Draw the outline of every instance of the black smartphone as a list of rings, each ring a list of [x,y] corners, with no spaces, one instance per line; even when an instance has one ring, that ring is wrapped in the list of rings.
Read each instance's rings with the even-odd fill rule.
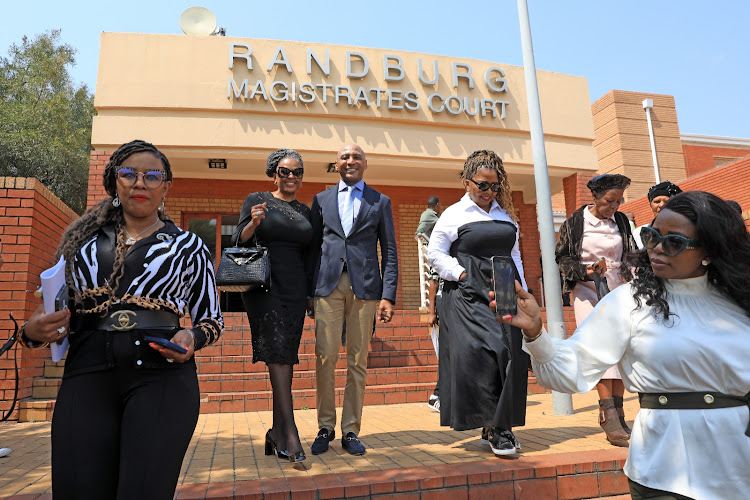
[[[496,305],[496,316],[517,315],[517,301],[515,289],[515,270],[513,261],[511,257],[501,256],[494,256],[491,258],[492,266],[492,276]]]
[[[189,351],[183,347],[177,344],[165,339],[158,337],[148,336],[144,336],[144,341],[150,343],[152,342],[157,344],[168,349],[172,350],[181,354],[185,354]]]
[[[55,298],[55,311],[59,311],[64,309],[68,307],[69,295],[69,288],[67,284],[64,284],[58,292]]]

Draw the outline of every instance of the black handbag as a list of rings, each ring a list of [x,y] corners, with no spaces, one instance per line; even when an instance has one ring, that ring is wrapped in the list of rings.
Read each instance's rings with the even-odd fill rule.
[[[595,284],[595,288],[597,295],[598,299],[600,300],[610,292],[606,278],[601,276],[595,272],[593,275],[593,280]]]
[[[216,283],[219,290],[229,292],[264,291],[269,292],[271,284],[271,271],[268,248],[258,246],[254,247],[232,247],[224,249],[216,274]]]

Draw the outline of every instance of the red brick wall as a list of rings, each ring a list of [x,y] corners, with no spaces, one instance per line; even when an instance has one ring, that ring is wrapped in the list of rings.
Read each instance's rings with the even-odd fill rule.
[[[575,210],[585,204],[589,204],[593,201],[591,192],[586,186],[587,182],[598,174],[594,172],[590,173],[576,173],[563,179],[563,183],[566,213],[569,218]]]
[[[443,207],[447,207],[459,200],[465,191],[457,181],[456,188],[433,188],[373,185],[373,187],[391,198],[397,239],[400,274],[396,308],[418,309],[419,280],[417,266],[416,243],[413,237],[421,211],[425,209],[427,197],[434,195],[439,197]],[[238,180],[234,181],[188,178],[176,178],[165,203],[166,211],[179,226],[183,224],[183,215],[202,213],[238,214],[248,193],[275,188],[271,180],[253,181]],[[535,205],[524,205],[521,192],[514,192],[514,201],[521,223],[521,249],[527,282],[534,292],[539,292],[538,280],[541,275],[539,240]],[[102,200],[106,195],[101,184],[101,176],[105,165],[113,151],[93,151],[91,158],[88,202],[89,206]],[[298,194],[298,199],[309,206],[314,195],[338,181],[338,176],[331,175],[330,183],[304,183]],[[415,207],[422,207],[418,214],[415,219]]]
[[[691,191],[698,190],[710,192],[722,198],[737,201],[742,207],[746,226],[750,229],[750,189],[748,189],[748,180],[750,176],[750,155],[730,164],[711,170],[677,183],[683,191]],[[620,211],[630,211],[634,213],[638,225],[648,223],[653,216],[649,207],[647,197],[643,197],[627,202],[620,207]]]
[[[4,263],[0,273],[0,337],[7,338],[12,331],[13,325],[7,314],[12,311],[21,326],[41,302],[32,295],[40,284],[39,274],[53,264],[53,256],[64,230],[77,215],[36,179],[0,177],[0,235]],[[44,360],[50,358],[49,349],[29,350],[18,346],[15,352],[18,357],[20,373],[19,400],[31,395],[32,378],[42,375]],[[9,408],[14,386],[13,351],[0,358],[0,411]]]
[[[715,157],[722,157],[741,158],[750,155],[750,150],[746,149],[728,148],[683,144],[682,146],[686,169],[687,176],[691,177],[715,168]]]
[[[87,206],[90,207],[104,199],[107,195],[104,189],[102,181],[104,169],[114,150],[108,151],[95,151],[91,151],[87,201]]]

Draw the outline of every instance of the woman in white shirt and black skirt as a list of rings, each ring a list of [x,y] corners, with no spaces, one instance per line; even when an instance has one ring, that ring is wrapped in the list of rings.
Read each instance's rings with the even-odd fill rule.
[[[525,285],[518,240],[518,224],[507,178],[501,159],[492,151],[479,150],[471,154],[466,161],[461,177],[466,193],[460,201],[445,210],[433,230],[428,248],[428,258],[444,282],[442,299],[438,313],[441,321],[439,366],[441,385],[441,425],[449,425],[456,430],[482,428],[482,444],[489,444],[495,455],[515,454],[521,446],[512,431],[512,427],[525,425],[528,358],[521,348],[521,331],[516,328],[502,328],[487,307],[492,275],[491,256],[510,256],[514,263],[516,278]]]

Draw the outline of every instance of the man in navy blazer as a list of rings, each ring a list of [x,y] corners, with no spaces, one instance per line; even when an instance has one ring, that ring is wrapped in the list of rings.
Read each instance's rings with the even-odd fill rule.
[[[311,450],[313,454],[324,453],[335,436],[336,415],[335,394],[335,366],[338,359],[344,321],[346,326],[347,374],[341,423],[342,445],[352,455],[363,455],[366,449],[359,439],[364,398],[368,350],[375,314],[383,324],[392,320],[398,277],[397,248],[390,198],[364,184],[363,176],[368,164],[363,150],[357,144],[346,144],[339,150],[336,163],[341,179],[337,185],[317,194],[313,199],[311,219],[314,234],[313,245],[320,253],[314,257],[315,271],[310,295],[314,297],[314,309],[316,340],[317,407],[319,431]],[[378,262],[378,243],[381,251],[381,266]]]

